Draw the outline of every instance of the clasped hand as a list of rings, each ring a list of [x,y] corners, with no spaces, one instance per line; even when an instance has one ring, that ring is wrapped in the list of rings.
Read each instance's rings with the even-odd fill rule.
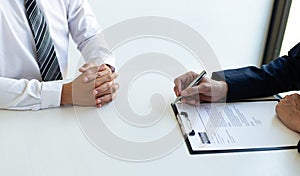
[[[62,104],[70,104],[84,106],[91,106],[95,105],[99,108],[111,101],[115,98],[116,92],[120,85],[114,82],[118,74],[112,72],[110,68],[106,65],[99,65],[95,63],[91,62],[83,65],[79,70],[82,73],[70,83],[64,85],[62,95]],[[63,99],[66,98],[68,99]]]

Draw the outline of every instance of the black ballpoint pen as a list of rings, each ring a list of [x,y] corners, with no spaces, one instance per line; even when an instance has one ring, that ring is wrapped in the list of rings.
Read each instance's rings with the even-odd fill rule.
[[[204,69],[193,81],[189,84],[187,88],[188,88],[198,85],[201,80],[203,79],[206,74],[206,72]],[[178,96],[174,102],[174,104],[181,100],[182,96]]]

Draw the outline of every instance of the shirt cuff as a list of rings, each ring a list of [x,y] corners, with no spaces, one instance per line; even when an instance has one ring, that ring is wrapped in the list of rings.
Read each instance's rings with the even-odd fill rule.
[[[41,109],[51,108],[58,107],[60,106],[61,102],[61,97],[63,82],[61,81],[50,81],[48,82],[42,82],[41,97]]]

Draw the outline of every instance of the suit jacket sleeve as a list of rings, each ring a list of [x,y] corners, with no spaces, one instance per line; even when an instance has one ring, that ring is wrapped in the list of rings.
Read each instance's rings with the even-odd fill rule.
[[[212,79],[219,80],[225,80],[228,85],[228,89],[227,100],[232,100],[246,98],[251,98],[268,96],[287,91],[300,89],[300,43],[299,43],[289,51],[287,56],[283,56],[278,58],[274,60],[268,64],[264,65],[260,68],[252,66],[236,69],[222,71],[212,73]]]

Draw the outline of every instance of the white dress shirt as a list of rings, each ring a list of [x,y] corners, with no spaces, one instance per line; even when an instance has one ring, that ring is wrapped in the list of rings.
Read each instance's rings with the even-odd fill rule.
[[[0,20],[1,24],[0,29],[0,97],[0,109],[35,110],[60,106],[62,85],[62,81],[41,82],[41,77],[39,68],[35,56],[36,55],[34,39],[27,20],[24,4],[24,0],[0,0],[1,4],[0,9]],[[108,53],[108,51],[103,38],[100,34],[100,29],[95,16],[86,0],[37,0],[38,5],[42,11],[46,19],[49,29],[51,37],[53,41],[63,77],[66,77],[67,70],[67,66],[69,39],[69,33],[72,37],[86,62],[92,61],[96,61],[100,64],[105,63],[115,66],[115,61],[113,56],[105,57]]]

